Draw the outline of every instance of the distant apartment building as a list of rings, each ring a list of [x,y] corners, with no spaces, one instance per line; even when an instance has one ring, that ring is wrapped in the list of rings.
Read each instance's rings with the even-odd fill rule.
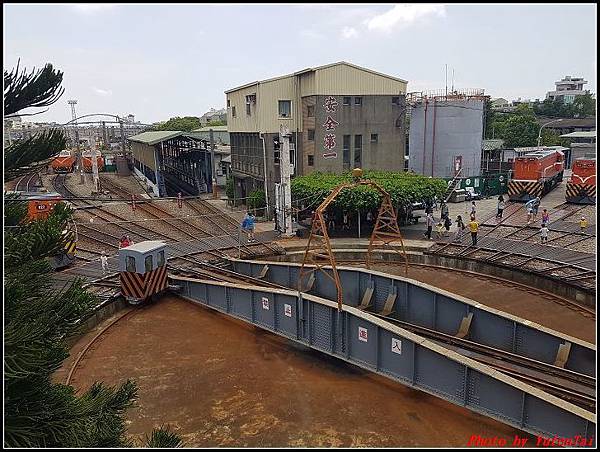
[[[221,109],[217,110],[212,107],[209,111],[204,114],[199,118],[201,127],[205,126],[212,122],[219,121],[227,121],[227,109]]]
[[[237,198],[246,198],[254,189],[263,189],[266,180],[269,200],[273,200],[274,184],[280,182],[280,150],[276,149],[281,124],[292,132],[290,159],[294,175],[305,175],[316,171],[338,173],[355,168],[400,171],[404,170],[406,95],[407,81],[344,62],[338,62],[240,86],[226,91],[229,133],[231,141],[232,171]]]
[[[588,94],[590,90],[584,90],[584,85],[588,83],[581,77],[566,76],[566,77],[559,81],[555,82],[556,90],[547,92],[546,99],[558,100],[562,100],[564,104],[568,104],[573,103],[576,97],[581,95]]]

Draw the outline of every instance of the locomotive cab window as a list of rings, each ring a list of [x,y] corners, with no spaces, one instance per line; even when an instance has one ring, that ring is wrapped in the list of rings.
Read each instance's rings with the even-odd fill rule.
[[[145,271],[148,272],[152,271],[153,267],[153,262],[152,255],[150,255],[145,258]]]
[[[158,253],[157,260],[157,266],[160,267],[164,266],[165,264],[165,259],[164,250]]]
[[[135,258],[132,256],[128,256],[127,258],[126,267],[126,271],[129,272],[134,272],[136,271]]]

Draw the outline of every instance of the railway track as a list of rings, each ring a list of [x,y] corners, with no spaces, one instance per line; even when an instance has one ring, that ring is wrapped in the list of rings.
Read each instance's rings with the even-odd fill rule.
[[[15,186],[14,191],[28,192],[35,191],[33,190],[35,183],[35,181],[39,181],[40,177],[38,172],[33,172],[20,177]]]

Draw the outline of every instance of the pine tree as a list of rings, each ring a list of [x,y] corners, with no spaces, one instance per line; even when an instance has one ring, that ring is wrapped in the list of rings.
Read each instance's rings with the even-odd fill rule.
[[[65,339],[75,333],[84,320],[93,313],[98,300],[83,288],[81,280],[76,280],[62,290],[53,290],[51,280],[51,267],[47,259],[65,246],[62,233],[74,211],[62,203],[57,205],[46,220],[27,221],[27,205],[15,195],[6,195],[4,204],[5,238],[4,275],[5,279],[4,342],[5,351],[4,360],[4,445],[8,447],[111,447],[134,446],[126,436],[124,413],[137,398],[137,385],[131,380],[113,388],[98,382],[79,397],[71,386],[53,382],[51,377],[68,355]],[[50,106],[60,98],[64,91],[61,87],[62,74],[47,63],[43,70],[19,73],[18,67],[10,73],[4,72],[5,87],[4,94],[5,115],[13,115],[26,108]],[[10,179],[43,165],[64,147],[65,138],[60,130],[53,130],[35,137],[17,142],[4,149],[5,163],[5,178]],[[149,447],[178,447],[182,444],[178,437],[167,429],[157,429],[144,444]]]

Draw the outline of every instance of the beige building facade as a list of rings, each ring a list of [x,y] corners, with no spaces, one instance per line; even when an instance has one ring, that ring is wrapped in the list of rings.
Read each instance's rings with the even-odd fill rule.
[[[340,62],[314,68],[310,68],[287,75],[250,83],[226,91],[228,129],[231,141],[232,168],[237,198],[245,198],[254,190],[264,188],[266,178],[269,200],[273,200],[274,183],[279,182],[279,154],[277,143],[280,126],[285,126],[292,132],[290,161],[293,165],[294,175],[302,175],[317,171],[338,173],[359,166],[368,169],[392,170],[400,171],[404,170],[405,140],[405,99],[407,81],[344,62]]]

